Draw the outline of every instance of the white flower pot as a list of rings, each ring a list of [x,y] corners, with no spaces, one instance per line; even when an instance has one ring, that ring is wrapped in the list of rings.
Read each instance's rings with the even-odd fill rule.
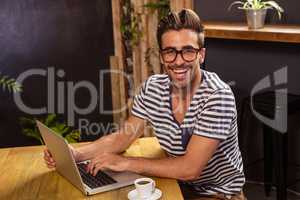
[[[247,20],[249,30],[250,29],[256,29],[263,28],[265,23],[265,19],[267,11],[267,9],[258,9],[260,10],[252,9],[245,9]]]

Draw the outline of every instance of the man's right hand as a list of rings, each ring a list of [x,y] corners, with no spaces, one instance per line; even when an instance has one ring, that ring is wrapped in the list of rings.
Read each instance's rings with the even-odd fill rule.
[[[48,151],[50,150],[46,148],[45,150],[44,148],[44,159],[47,166],[47,167],[51,169],[51,168],[55,168],[56,164],[55,161],[52,156],[50,151]]]
[[[45,148],[44,151],[44,159],[47,166],[47,167],[51,169],[56,167],[56,163],[51,154],[51,153],[48,148]],[[73,147],[69,145],[69,147],[72,153],[75,160],[76,161],[77,161],[78,153]]]

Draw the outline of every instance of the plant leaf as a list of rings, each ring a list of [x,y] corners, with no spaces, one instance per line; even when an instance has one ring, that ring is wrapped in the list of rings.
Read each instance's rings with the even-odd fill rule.
[[[79,131],[77,130],[75,130],[73,131],[66,136],[65,139],[70,143],[75,143],[79,141],[80,141],[80,135],[81,135]]]
[[[22,87],[15,79],[11,78],[7,77],[9,76],[4,76],[0,74],[0,86],[2,86],[2,90],[5,91],[6,89],[10,92],[20,92],[22,91]]]
[[[244,5],[244,2],[240,1],[235,1],[229,5],[228,10],[229,12],[231,10],[232,6],[237,5]]]
[[[35,127],[35,120],[29,118],[23,117],[22,116],[19,120],[21,125],[24,126],[28,126]]]
[[[279,4],[274,1],[266,1],[268,2],[263,2],[263,3],[265,7],[274,8],[277,12],[279,19],[281,19],[281,13],[285,12],[284,11],[282,7],[280,6],[279,5]]]
[[[31,137],[37,140],[42,144],[44,143],[40,141],[42,141],[42,138],[39,131],[34,130],[29,128],[26,128],[22,130],[23,134],[29,137]]]
[[[55,125],[53,124],[55,124],[57,120],[57,116],[55,114],[51,113],[52,114],[48,114],[46,118],[44,124],[45,122],[45,125],[50,127],[53,126]]]

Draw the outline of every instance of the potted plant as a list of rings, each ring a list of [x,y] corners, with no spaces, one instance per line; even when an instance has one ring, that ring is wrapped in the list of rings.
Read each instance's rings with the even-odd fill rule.
[[[249,29],[254,29],[263,28],[265,20],[265,17],[268,9],[275,9],[277,12],[279,19],[281,19],[281,15],[284,11],[275,1],[255,0],[247,0],[243,1],[234,1],[229,7],[229,11],[233,5],[240,5],[239,9],[244,9],[246,13],[247,21]]]

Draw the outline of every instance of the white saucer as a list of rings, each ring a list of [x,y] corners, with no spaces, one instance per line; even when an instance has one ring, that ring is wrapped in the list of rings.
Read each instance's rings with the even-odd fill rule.
[[[128,193],[128,199],[131,200],[155,200],[159,199],[162,195],[161,189],[160,191],[157,187],[154,192],[151,197],[150,197],[146,199],[142,198],[144,199],[140,199],[138,196],[138,194],[135,188],[134,190],[133,190]]]

